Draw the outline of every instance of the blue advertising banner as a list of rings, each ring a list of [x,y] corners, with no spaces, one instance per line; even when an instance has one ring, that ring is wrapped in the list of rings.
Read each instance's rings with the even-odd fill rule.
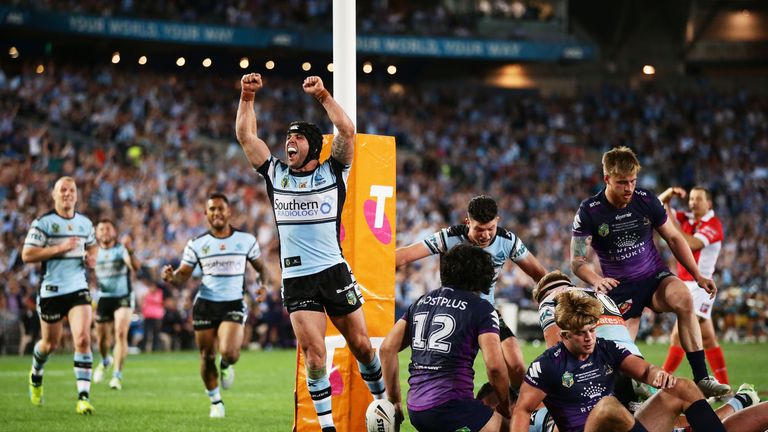
[[[237,46],[256,48],[280,47],[305,50],[329,52],[332,48],[332,35],[328,33],[302,33],[294,31],[179,23],[164,21],[33,11],[0,6],[0,28],[22,28],[51,32],[92,35],[102,37],[143,40],[200,45]],[[357,52],[365,54],[423,57],[462,58],[521,61],[593,60],[596,54],[593,45],[576,42],[544,42],[477,39],[367,35],[362,35],[357,38]]]

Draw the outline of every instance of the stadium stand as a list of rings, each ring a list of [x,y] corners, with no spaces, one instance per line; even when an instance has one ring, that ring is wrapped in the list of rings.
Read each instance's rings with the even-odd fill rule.
[[[687,187],[701,182],[712,189],[727,235],[716,275],[721,291],[721,324],[732,339],[765,337],[766,271],[762,265],[768,258],[766,231],[768,164],[767,102],[765,97],[744,92],[729,95],[704,86],[692,91],[678,92],[652,88],[605,87],[568,97],[507,93],[481,88],[458,94],[449,85],[417,85],[394,89],[383,84],[360,87],[360,132],[394,135],[398,141],[398,242],[405,245],[445,225],[462,222],[466,199],[481,191],[499,200],[502,223],[522,236],[547,268],[568,270],[569,226],[580,199],[600,189],[599,152],[615,145],[631,145],[639,152],[644,168],[640,178],[643,186],[657,191],[672,183]],[[132,233],[143,262],[142,279],[159,280],[156,270],[177,257],[186,239],[205,229],[199,204],[210,190],[224,190],[237,208],[234,224],[258,235],[268,262],[277,267],[275,233],[260,178],[247,167],[231,134],[237,93],[235,77],[209,79],[193,74],[128,73],[112,66],[90,68],[53,63],[40,75],[30,65],[21,74],[0,76],[0,118],[2,225],[0,276],[13,306],[6,309],[20,316],[22,300],[33,294],[40,276],[36,267],[22,265],[18,252],[31,219],[49,209],[48,185],[60,174],[74,175],[80,185],[81,211],[95,218],[111,216]],[[291,79],[269,78],[263,98],[264,119],[259,128],[279,155],[284,125],[274,120],[311,114],[285,112],[277,100],[296,97]],[[397,295],[401,307],[435,284],[437,260],[428,260],[398,273]],[[502,275],[500,297],[527,306],[531,284],[518,269],[509,266]],[[186,316],[192,289],[164,288]],[[140,297],[147,284],[140,281],[136,289]]]

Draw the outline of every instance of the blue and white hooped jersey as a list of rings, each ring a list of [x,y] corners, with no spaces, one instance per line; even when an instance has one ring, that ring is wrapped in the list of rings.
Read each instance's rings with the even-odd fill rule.
[[[495,272],[495,278],[488,295],[481,294],[481,297],[494,304],[495,298],[494,293],[499,274],[504,264],[507,259],[517,262],[527,257],[529,253],[522,241],[512,232],[503,228],[499,227],[493,240],[483,250],[491,255]],[[432,255],[447,253],[450,249],[459,244],[473,244],[468,237],[469,227],[463,223],[445,228],[425,238],[423,242]]]
[[[95,272],[101,297],[123,297],[129,295],[131,291],[129,268],[127,264],[130,259],[128,252],[122,244],[118,243],[110,248],[106,248],[99,247],[97,256]]]
[[[72,218],[65,218],[59,215],[54,210],[32,221],[23,246],[44,247],[55,246],[65,242],[70,236],[78,239],[77,246],[65,254],[42,262],[43,279],[39,293],[40,298],[55,297],[88,288],[85,263],[86,248],[93,246],[96,242],[93,224],[88,218],[77,212]]]
[[[182,263],[193,268],[199,264],[203,274],[202,281],[197,297],[212,301],[226,301],[241,300],[244,294],[245,286],[245,275],[247,262],[257,260],[261,255],[260,249],[255,236],[232,228],[232,234],[225,238],[218,238],[208,232],[188,242],[183,252]]]
[[[311,172],[292,172],[289,166],[275,157],[271,156],[264,164],[256,169],[264,178],[267,184],[267,192],[272,204],[280,241],[280,254],[283,279],[315,274],[345,261],[343,257],[340,242],[340,230],[341,214],[346,196],[346,187],[351,165],[345,165],[330,157]]]

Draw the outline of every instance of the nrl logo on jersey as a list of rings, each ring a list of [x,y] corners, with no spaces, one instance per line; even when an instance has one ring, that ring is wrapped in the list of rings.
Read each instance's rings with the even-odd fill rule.
[[[565,372],[562,376],[562,383],[563,387],[568,388],[570,388],[574,383],[574,379],[573,374],[569,372]]]
[[[598,234],[602,237],[606,237],[609,233],[609,227],[607,223],[603,223],[603,224],[599,226],[598,230]]]
[[[52,225],[52,229],[53,233],[58,233],[60,230],[59,224],[55,223],[53,224]]]
[[[286,176],[282,178],[281,183],[281,187],[285,188],[286,186],[287,188],[288,184],[289,181],[287,176]]]
[[[205,256],[206,255],[208,254],[210,250],[210,246],[209,245],[205,245],[204,247],[203,245],[202,252]]]

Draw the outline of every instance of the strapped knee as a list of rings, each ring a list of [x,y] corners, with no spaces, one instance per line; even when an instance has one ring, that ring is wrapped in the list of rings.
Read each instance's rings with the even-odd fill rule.
[[[311,368],[308,366],[306,366],[306,372],[308,379],[311,379],[316,380],[326,376],[327,372],[325,367],[317,368],[318,369]]]

